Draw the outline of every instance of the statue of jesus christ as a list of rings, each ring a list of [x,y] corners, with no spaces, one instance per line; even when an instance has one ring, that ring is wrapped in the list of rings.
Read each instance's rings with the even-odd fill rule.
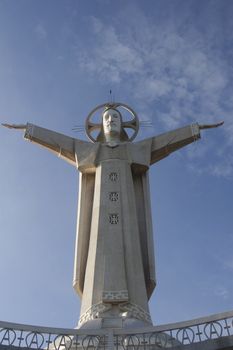
[[[94,111],[102,106],[102,124],[92,124],[88,118],[87,125],[87,133],[94,143],[80,140],[30,124],[22,125],[15,125],[3,124],[8,127],[25,130],[24,138],[49,150],[76,167],[80,174],[78,218],[73,286],[81,298],[81,314],[78,327],[87,327],[94,328],[107,326],[109,321],[113,326],[131,327],[151,325],[151,319],[148,306],[148,301],[156,285],[151,214],[148,177],[148,170],[150,166],[166,157],[171,153],[199,139],[201,129],[218,126],[222,124],[206,125],[193,124],[153,137],[133,143],[124,128],[133,128],[136,134],[138,127],[138,120],[135,112],[126,105],[119,103],[98,106]],[[118,106],[122,106],[133,114],[134,119],[128,122],[124,122]],[[100,132],[96,139],[90,136],[92,131],[99,128]]]

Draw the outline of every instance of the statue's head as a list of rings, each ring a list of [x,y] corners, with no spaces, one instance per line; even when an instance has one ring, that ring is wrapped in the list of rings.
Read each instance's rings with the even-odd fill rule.
[[[101,130],[97,138],[98,141],[109,141],[113,140],[118,141],[128,141],[129,139],[127,134],[123,128],[122,121],[122,116],[120,112],[120,111],[115,108],[111,107],[107,107],[103,112],[102,117],[102,123]]]
[[[120,135],[121,130],[122,126],[122,118],[120,113],[117,109],[109,108],[104,111],[102,118],[103,130],[103,131],[105,135]]]
[[[135,112],[127,105],[123,103],[115,102],[113,103],[107,103],[99,105],[92,110],[89,114],[87,118],[85,127],[87,135],[93,142],[112,143],[117,143],[127,141],[132,141],[136,136],[138,132],[139,127],[139,123],[138,118]],[[124,110],[128,113],[128,118],[131,114],[131,118],[127,120],[123,120],[122,115],[118,108],[119,107]],[[98,109],[102,109],[101,116],[101,121],[97,122],[93,122],[93,118],[96,116]],[[132,133],[128,133],[124,130],[130,129],[134,131]],[[100,130],[96,137],[92,133],[98,130]]]

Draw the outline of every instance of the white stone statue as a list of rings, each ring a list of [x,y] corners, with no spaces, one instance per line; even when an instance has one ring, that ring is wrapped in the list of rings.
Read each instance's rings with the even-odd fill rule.
[[[150,166],[166,157],[171,153],[199,139],[201,129],[220,126],[223,122],[213,125],[205,125],[193,124],[153,137],[137,142],[131,142],[137,134],[139,122],[135,112],[127,105],[120,103],[99,105],[88,115],[86,130],[89,137],[93,142],[87,142],[30,124],[22,125],[2,124],[7,127],[25,130],[24,138],[34,143],[41,145],[76,167],[80,174],[78,217],[73,286],[81,298],[81,312],[79,327],[99,328],[104,327],[133,327],[151,325],[151,319],[148,306],[148,301],[156,285],[150,197],[148,178],[148,170]],[[133,119],[124,122],[118,107],[123,108],[133,115]],[[91,118],[100,108],[102,112],[102,123],[96,124],[91,122]],[[134,130],[134,134],[130,138],[124,128],[130,128]],[[100,128],[98,136],[94,138],[91,133]]]

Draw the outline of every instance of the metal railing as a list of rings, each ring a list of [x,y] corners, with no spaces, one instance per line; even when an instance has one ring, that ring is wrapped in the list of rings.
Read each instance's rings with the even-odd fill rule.
[[[126,350],[130,349],[135,350],[145,350],[161,348],[170,348],[175,347],[180,344],[185,345],[197,343],[201,343],[207,340],[212,340],[233,335],[233,311],[217,314],[211,316],[178,323],[164,325],[137,329],[107,329],[93,330],[52,328],[26,325],[4,322],[0,322],[0,348],[4,349],[9,349],[15,347],[19,348],[53,350],[88,350],[107,349]]]

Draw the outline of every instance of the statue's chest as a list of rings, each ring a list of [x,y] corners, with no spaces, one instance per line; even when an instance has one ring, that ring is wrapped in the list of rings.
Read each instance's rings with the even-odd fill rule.
[[[97,163],[100,164],[101,164],[106,161],[115,160],[119,160],[126,161],[130,162],[131,157],[128,151],[127,145],[121,145],[114,147],[110,147],[105,145],[101,145],[97,157]]]
[[[144,172],[148,170],[150,162],[150,143],[146,142],[142,143],[135,144],[131,143],[123,143],[115,147],[110,147],[104,144],[97,143],[88,147],[84,147],[81,152],[77,153],[76,157],[78,164],[78,169],[83,173],[94,173],[96,170],[96,168],[112,161],[116,161],[118,164],[118,166],[122,163],[132,168],[133,172]]]

